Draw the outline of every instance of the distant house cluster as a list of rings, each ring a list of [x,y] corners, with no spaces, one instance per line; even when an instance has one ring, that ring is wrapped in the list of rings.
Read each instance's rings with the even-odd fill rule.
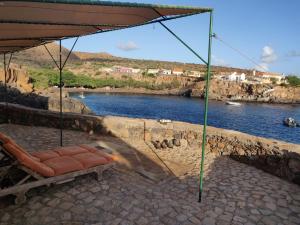
[[[267,72],[261,72],[253,71],[254,74],[253,74],[256,80],[263,83],[274,83],[278,84],[285,83],[286,81],[285,76],[282,74]]]
[[[234,72],[230,73],[222,72],[214,76],[216,79],[234,82],[252,83],[267,84],[280,84],[285,82],[285,76],[277,73],[267,72],[262,72],[253,70],[252,73],[247,73],[249,74]]]
[[[135,68],[120,66],[114,66],[110,68],[106,67],[107,68],[101,68],[101,71],[107,73],[112,73],[131,74],[139,74],[143,73],[155,75],[155,76],[160,75],[188,76],[193,77],[199,77],[204,76],[204,73],[203,73],[199,71],[185,71],[181,68],[166,69],[162,68],[160,69],[156,68],[152,68],[144,69]]]
[[[141,72],[141,69],[135,68],[126,67],[120,66],[115,66],[111,69],[113,69],[113,72],[123,73],[132,74],[137,74]]]
[[[222,80],[232,82],[254,83],[269,84],[280,84],[285,82],[285,76],[281,74],[269,72],[263,72],[254,70],[250,72],[238,72],[236,71],[232,72],[228,72],[222,71],[215,74],[213,76],[214,79]],[[135,68],[120,66],[114,66],[110,68],[101,68],[102,72],[110,73],[129,74],[150,74],[156,76],[162,75],[171,76],[183,76],[192,77],[196,78],[205,77],[206,75],[205,71],[187,70],[183,70],[182,68],[176,67],[172,69],[158,68],[151,68],[145,69]]]

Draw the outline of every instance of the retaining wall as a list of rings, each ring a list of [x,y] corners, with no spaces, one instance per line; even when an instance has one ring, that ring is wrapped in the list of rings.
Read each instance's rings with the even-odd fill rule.
[[[235,131],[211,127],[208,127],[207,138],[207,153],[212,153],[220,155],[227,155],[238,161],[249,164],[270,173],[295,183],[300,184],[300,145],[288,143],[276,140],[263,138],[258,137]],[[123,117],[118,117],[108,116],[104,117],[71,113],[64,113],[63,118],[63,123],[64,129],[70,129],[79,130],[91,133],[107,134],[116,136],[122,138],[134,138],[149,141],[177,139],[184,141],[189,145],[200,149],[202,138],[202,126],[198,125],[175,121],[167,124],[162,124],[155,120],[143,119],[135,119]],[[8,121],[11,123],[27,125],[52,127],[56,128],[60,128],[60,120],[59,113],[45,110],[35,109],[17,105],[11,104],[6,108],[4,103],[0,103],[0,122],[5,122],[6,118],[6,110],[7,108]]]

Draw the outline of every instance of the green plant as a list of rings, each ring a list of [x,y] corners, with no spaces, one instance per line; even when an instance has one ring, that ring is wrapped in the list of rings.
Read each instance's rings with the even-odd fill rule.
[[[170,89],[179,87],[179,83],[176,79],[170,83],[165,83],[158,85],[149,82],[143,81],[139,81],[135,80],[128,76],[125,80],[118,80],[111,77],[103,78],[92,78],[88,76],[82,75],[76,75],[70,71],[64,70],[62,76],[64,87],[76,87],[95,88],[99,88],[108,86],[116,88],[130,87],[133,88],[143,88],[153,90],[157,90]],[[53,86],[59,86],[59,71],[55,70],[45,69],[33,69],[29,71],[30,80],[32,79],[35,88],[42,89]]]
[[[300,86],[300,78],[298,76],[292,75],[287,76],[286,78],[288,82],[291,86]]]
[[[155,75],[151,73],[144,72],[142,73],[143,77],[155,78]]]
[[[276,84],[277,83],[277,79],[272,77],[271,79],[270,77],[270,81],[273,83],[271,84]]]

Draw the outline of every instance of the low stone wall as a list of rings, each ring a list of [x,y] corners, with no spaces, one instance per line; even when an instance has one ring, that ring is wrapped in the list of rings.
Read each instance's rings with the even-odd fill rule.
[[[219,155],[227,155],[238,161],[252,165],[265,171],[295,183],[300,184],[300,145],[288,143],[271,139],[262,138],[235,131],[211,127],[208,127],[207,134],[207,153],[211,153]],[[91,133],[108,134],[123,138],[131,138],[142,139],[148,142],[177,139],[186,144],[200,149],[202,138],[202,126],[198,125],[175,121],[170,123],[164,124],[154,120],[144,119],[135,119],[109,116],[103,117],[70,113],[64,113],[63,120],[64,129],[69,129],[80,130]],[[45,110],[34,109],[17,105],[9,104],[7,109],[8,113],[8,118],[11,123],[60,128],[60,120],[59,113]],[[0,121],[4,122],[5,118],[6,107],[4,103],[0,103]]]

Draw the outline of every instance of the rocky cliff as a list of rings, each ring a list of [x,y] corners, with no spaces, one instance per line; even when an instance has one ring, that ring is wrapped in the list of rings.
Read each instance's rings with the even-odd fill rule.
[[[215,80],[211,80],[210,87],[210,99],[221,100],[251,101],[256,102],[282,103],[300,103],[300,87],[289,87],[277,86],[262,84],[252,84],[231,82],[227,81]],[[201,81],[196,83],[191,89],[191,96],[198,97],[205,97],[205,82]]]
[[[7,78],[6,82],[7,82],[9,86],[14,87],[21,91],[22,92],[32,92],[33,90],[33,85],[29,76],[26,70],[23,69],[19,66],[15,64],[11,64],[10,67],[7,72]],[[5,79],[5,76],[3,68],[1,71],[0,69],[0,82],[4,83]]]
[[[12,64],[7,72],[7,76],[6,80],[8,89],[6,94],[4,86],[5,75],[3,70],[0,70],[0,102],[5,101],[35,108],[51,110],[52,111],[59,111],[60,107],[59,96],[57,92],[51,91],[35,92],[31,79],[28,75],[27,71],[16,65]],[[82,103],[75,99],[69,98],[67,94],[64,94],[63,101],[63,112],[72,112],[84,114],[92,113],[90,109]]]

